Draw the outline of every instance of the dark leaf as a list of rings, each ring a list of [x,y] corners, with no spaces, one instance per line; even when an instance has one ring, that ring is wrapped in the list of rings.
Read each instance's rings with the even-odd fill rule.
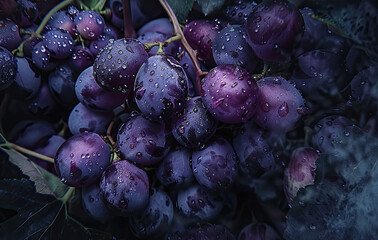
[[[179,22],[181,23],[185,22],[186,19],[189,13],[193,6],[194,0],[167,0],[168,3],[174,12]]]
[[[1,132],[2,132],[0,129],[0,147],[3,146],[7,145],[7,142],[5,138]]]
[[[201,7],[203,14],[204,12],[205,17],[206,15],[214,13],[221,9],[222,7],[226,1],[227,0],[197,0],[198,3]]]

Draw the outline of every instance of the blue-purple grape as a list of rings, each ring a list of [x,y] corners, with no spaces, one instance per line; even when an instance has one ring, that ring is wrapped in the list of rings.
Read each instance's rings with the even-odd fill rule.
[[[93,132],[97,133],[101,135],[106,135],[107,128],[114,116],[112,112],[102,112],[94,111],[87,107],[81,103],[78,103],[72,110],[68,118],[68,127],[70,131],[74,136],[80,133],[89,132]]]
[[[119,128],[117,136],[117,143],[119,151],[124,158],[142,165],[148,166],[156,164],[167,154],[170,148],[169,143],[166,138],[164,122],[156,120],[150,120],[141,114],[137,114],[132,116],[124,123]]]
[[[88,39],[95,39],[101,35],[103,33],[105,25],[105,22],[102,16],[98,13],[94,11],[90,10],[84,10],[79,12],[77,16],[75,17],[74,22],[77,31],[83,38]]]
[[[0,46],[0,90],[2,90],[10,86],[16,79],[17,71],[17,67],[18,67],[16,59],[14,57],[11,52],[5,48]]]
[[[5,48],[10,51],[11,51],[18,47],[22,40],[19,31],[19,27],[12,21],[8,19],[0,19],[0,46]]]
[[[18,26],[23,28],[31,25],[37,20],[38,14],[38,9],[36,3],[30,0],[19,0],[17,1],[18,5],[15,12],[13,16],[13,18],[15,22]]]
[[[45,71],[50,71],[54,69],[58,66],[59,62],[57,60],[53,59],[50,52],[46,47],[43,42],[44,41],[40,41],[34,46],[32,54],[32,61],[35,66],[39,69]]]
[[[73,37],[75,36],[76,32],[76,30],[74,22],[71,16],[65,11],[57,11],[50,17],[46,25],[47,28],[51,30],[54,29],[61,29],[66,31]]]
[[[115,215],[124,216],[130,216],[138,214],[145,210],[149,202],[149,182],[148,177],[145,171],[132,164],[126,160],[122,160],[113,163],[106,168],[101,177],[100,187],[101,192],[104,197],[107,206]]]
[[[29,100],[28,99],[27,104],[28,112],[32,113],[32,115],[43,116],[47,116],[51,114],[56,113],[57,107],[58,109],[58,104],[52,95],[51,91],[49,89],[48,83],[44,82],[43,81],[39,90],[36,95]]]
[[[231,1],[230,0],[231,4],[227,6],[224,12],[224,13],[226,20],[232,24],[237,24],[244,25],[249,15],[252,12],[253,8],[261,1],[255,0],[251,1],[247,0],[233,0],[235,1]]]
[[[364,105],[366,106],[375,105],[378,98],[378,96],[375,94],[378,82],[376,77],[378,74],[378,66],[371,66],[364,69],[355,75],[350,83],[350,99],[352,104],[359,105]]]
[[[31,66],[28,60],[25,58],[16,57],[15,59],[17,63],[17,72],[14,84],[13,85],[17,86],[16,89],[15,97],[19,97],[22,99],[30,99],[37,94],[40,88],[41,84],[41,78],[40,74],[36,73]]]
[[[95,133],[88,132],[75,135],[67,139],[59,148],[54,159],[55,168],[57,175],[63,183],[73,187],[83,187],[94,183],[98,180],[105,169],[110,164],[111,156],[110,146],[104,141],[103,137]]]
[[[221,65],[214,68],[204,77],[202,87],[202,99],[209,112],[218,120],[225,123],[239,123],[249,121],[256,111],[256,102],[259,95],[259,90],[256,83],[248,71],[241,67],[240,66],[227,64],[228,65]]]
[[[41,144],[40,144],[33,150],[36,152],[52,158],[54,158],[58,149],[66,140],[66,139],[59,135],[52,134],[46,141]]]
[[[84,47],[80,44],[75,46],[72,54],[71,55],[68,59],[68,63],[71,67],[71,68],[80,73],[84,70],[92,65],[93,65],[95,58],[88,48],[87,47],[83,48]]]
[[[95,39],[91,40],[89,44],[89,48],[93,56],[98,56],[97,55],[101,49],[107,45],[111,39],[117,40],[118,38],[115,32],[112,31],[110,27],[105,26],[104,32]]]
[[[140,214],[130,217],[130,228],[134,235],[141,239],[158,239],[167,232],[173,219],[174,209],[172,201],[168,194],[161,190],[157,188],[151,188],[150,193],[149,203],[145,210]]]
[[[150,57],[143,63],[138,72],[135,79],[134,92],[135,90],[135,100],[141,112],[148,117],[155,119],[162,119],[166,120],[172,117],[172,115],[181,111],[188,95],[188,80],[184,70],[178,62],[172,57],[158,54]]]
[[[64,59],[71,55],[73,53],[74,45],[74,41],[72,37],[67,31],[60,29],[56,29],[48,31],[43,35],[43,42],[44,46],[48,49],[52,57],[56,59]]]
[[[81,193],[82,205],[88,215],[93,219],[99,222],[104,223],[112,219],[113,215],[107,208],[100,189],[99,184],[100,183],[96,182],[92,184],[81,188]]]
[[[137,35],[140,36],[148,32],[159,32],[166,35],[166,36],[170,36],[174,33],[174,29],[173,25],[168,18],[162,17],[164,18],[157,18],[150,21],[146,23],[137,31]]]

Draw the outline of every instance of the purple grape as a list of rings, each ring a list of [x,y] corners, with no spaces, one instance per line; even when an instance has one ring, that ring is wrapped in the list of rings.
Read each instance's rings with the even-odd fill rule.
[[[119,28],[123,28],[124,24],[123,15],[123,11],[122,0],[110,0],[106,2],[108,3],[110,10],[111,8],[111,17],[110,22],[114,25]],[[134,15],[133,13],[132,15]]]
[[[172,115],[181,111],[188,95],[188,80],[184,70],[173,57],[157,54],[159,55],[152,56],[147,59],[140,68],[136,76],[134,88],[135,94],[135,100],[141,112],[145,115],[153,119],[162,119],[166,120],[172,117]]]
[[[46,27],[50,30],[57,29],[61,29],[66,31],[73,37],[75,37],[76,31],[75,25],[73,20],[69,14],[65,11],[57,11],[50,17],[46,25]]]
[[[184,68],[182,69],[184,69],[189,81],[187,81],[193,85],[194,85],[195,91],[195,95],[200,95],[196,85],[196,76],[195,67],[187,52],[185,50],[179,60],[180,65]]]
[[[117,91],[125,93],[129,93],[133,89],[135,77],[140,67],[147,59],[148,55],[143,46],[138,40],[134,39],[123,38],[113,41],[109,41],[108,45],[100,50],[96,58],[93,65],[94,76],[97,83],[108,90],[113,91]]]
[[[56,59],[64,59],[71,55],[73,51],[74,47],[74,41],[70,34],[66,31],[61,29],[55,29],[47,32],[43,35],[43,43],[45,46],[49,51],[52,57]]]
[[[170,35],[166,35],[160,32],[155,31],[153,32],[147,32],[141,35],[137,38],[142,44],[149,43],[160,42],[164,42],[168,39]],[[175,41],[171,43],[166,47],[164,47],[164,53],[171,56],[175,57],[177,55],[179,47],[179,41]],[[149,56],[156,55],[156,54],[159,47],[155,46],[149,52]]]
[[[341,137],[345,135],[346,127],[354,125],[353,123],[349,118],[339,115],[331,115],[325,117],[321,119],[315,124],[314,129],[314,133],[312,137],[312,144],[314,148],[319,150],[323,153],[334,153],[335,151],[334,143]]]
[[[110,111],[114,109],[124,103],[128,97],[128,93],[116,92],[111,92],[104,89],[98,85],[94,78],[93,73],[93,65],[82,71],[76,81],[75,88],[76,95],[80,102],[89,108],[95,111]]]
[[[257,103],[257,109],[254,120],[259,126],[269,131],[282,132],[287,132],[295,129],[297,123],[305,112],[304,100],[298,90],[285,79],[281,77],[267,77],[259,80],[257,83],[260,93]]]
[[[165,186],[183,187],[187,186],[192,183],[193,179],[194,179],[192,170],[190,165],[191,153],[188,149],[184,148],[180,148],[175,150],[170,151],[162,160],[156,170],[156,175],[161,184]]]
[[[232,3],[226,7],[225,12],[225,16],[226,20],[232,24],[238,24],[242,25],[246,22],[248,15],[252,12],[253,8],[261,1],[255,0],[251,1],[245,0],[235,0],[230,2]]]
[[[295,6],[286,0],[278,0],[274,1],[264,1],[256,6],[249,15],[247,19],[245,28],[246,36],[246,40],[253,50],[257,57],[261,58],[262,60],[275,62],[289,59],[289,55],[295,43],[299,41],[303,34],[304,21],[302,16]]]
[[[135,236],[141,239],[156,239],[160,237],[165,234],[168,230],[173,219],[174,209],[172,201],[168,195],[163,191],[156,188],[151,188],[150,193],[149,203],[146,209],[140,214],[130,217],[130,228]]]
[[[192,48],[197,51],[197,56],[198,60],[202,62],[207,66],[211,67],[215,66],[215,63],[212,52],[212,47],[213,41],[219,30],[215,22],[212,22],[208,20],[193,20],[186,25],[183,31],[185,37]]]
[[[244,227],[240,232],[238,236],[238,240],[279,240],[281,239],[275,230],[270,226],[264,223],[260,222],[254,222]]]
[[[319,157],[319,153],[313,148],[309,147],[301,147],[296,149],[291,153],[290,161],[284,172],[283,185],[285,194],[289,202],[296,196],[299,189],[314,183],[315,177],[316,161]]]
[[[357,104],[364,105],[368,106],[376,102],[378,98],[375,92],[376,87],[378,82],[376,76],[378,76],[378,66],[371,66],[365,69],[364,69],[354,76],[350,84],[351,92],[350,99],[353,104]]]
[[[275,161],[274,156],[266,139],[264,139],[264,135],[265,131],[259,127],[254,123],[254,122],[250,121],[243,124],[238,130],[235,134],[232,140],[232,144],[237,155],[239,160],[239,167],[240,171],[239,174],[249,180],[259,177],[266,172],[273,169],[275,166]]]
[[[121,125],[118,131],[117,140],[118,148],[124,158],[145,166],[153,165],[159,162],[168,152],[170,148],[164,130],[166,125],[161,121],[150,120],[139,114],[135,114],[130,117],[130,119]]]
[[[34,71],[31,67],[30,63],[29,62],[26,58],[22,58],[16,57],[15,59],[17,63],[17,69],[18,69],[15,80],[15,85],[17,89],[15,94],[16,96],[14,97],[19,97],[22,99],[30,99],[35,96],[38,92],[40,88],[41,84],[41,76]]]
[[[193,173],[198,183],[211,191],[225,192],[231,189],[232,186],[237,177],[237,162],[236,155],[231,145],[227,140],[222,137],[216,137],[206,144],[205,148],[199,150],[193,151],[192,156],[192,163]]]
[[[172,131],[173,135],[178,142],[182,145],[186,147],[193,148],[199,147],[206,143],[213,135],[215,133],[218,123],[213,117],[207,110],[203,102],[201,97],[197,96],[188,100],[182,112],[174,116],[172,122]]]
[[[81,103],[78,103],[72,110],[68,118],[68,127],[71,133],[74,135],[85,132],[93,132],[97,133],[101,135],[105,135],[109,124],[114,117],[112,112],[97,112],[90,109]]]
[[[80,73],[87,68],[91,66],[94,62],[94,57],[90,51],[87,47],[83,48],[82,45],[76,45],[74,48],[72,55],[68,58],[68,63],[71,67],[71,68]]]
[[[28,106],[27,107],[29,112],[33,114],[33,115],[46,116],[53,113],[57,110],[57,103],[53,97],[46,82],[42,82],[42,84],[37,94],[27,102]]]
[[[106,168],[102,175],[100,183],[100,189],[108,208],[110,208],[114,214],[121,216],[130,216],[138,214],[145,210],[149,203],[149,182],[147,174],[141,169],[130,163],[126,160],[122,160],[111,164],[108,168]]]
[[[33,49],[32,56],[32,61],[35,66],[39,69],[45,71],[50,71],[54,69],[58,66],[59,62],[52,58],[51,54],[44,44],[42,40],[36,44]]]
[[[224,197],[210,192],[203,187],[197,184],[192,184],[190,187],[180,190],[177,195],[177,210],[185,216],[189,217],[193,217],[202,220],[206,220],[206,221],[214,219],[219,215],[222,209],[224,202]]]
[[[77,16],[75,17],[74,22],[76,28],[78,33],[84,38],[87,39],[95,39],[101,35],[103,33],[105,25],[105,22],[102,16],[98,13],[94,11],[90,10],[84,10],[80,12],[79,12]]]
[[[88,215],[93,219],[99,222],[104,223],[105,223],[112,219],[113,215],[107,208],[100,189],[99,184],[98,182],[93,183],[93,184],[86,186],[81,189],[82,205]]]
[[[239,123],[248,121],[252,117],[256,110],[255,104],[259,94],[259,90],[253,78],[245,69],[235,65],[222,65],[214,68],[204,77],[202,88],[203,92],[202,97],[204,103],[210,113],[218,120],[225,123]]]
[[[137,31],[137,35],[140,36],[149,32],[159,32],[166,35],[167,36],[171,36],[174,32],[174,28],[172,24],[168,18],[158,18],[150,21],[145,24]]]
[[[17,48],[22,41],[19,31],[19,29],[17,25],[12,21],[8,19],[0,19],[0,46],[5,48],[10,51],[11,51]]]
[[[99,38],[95,39],[94,39],[90,41],[89,48],[93,56],[98,56],[97,55],[102,48],[106,47],[106,46],[109,42],[112,39],[117,40],[118,38],[115,32],[113,32],[110,28],[106,26],[104,30],[104,33],[97,37]]]
[[[101,136],[96,133],[87,132],[85,133],[78,134],[67,139],[59,148],[54,159],[55,168],[57,175],[63,183],[73,187],[83,187],[92,184],[98,180],[106,167],[110,164],[111,156],[110,148]]]
[[[55,68],[55,70],[51,71],[48,77],[48,81],[49,89],[51,93],[55,100],[64,106],[71,108],[75,106],[78,102],[75,92],[75,85],[76,77],[77,73],[69,66],[66,63]]]
[[[46,142],[37,146],[34,150],[36,152],[44,155],[53,158],[55,157],[56,153],[59,148],[66,140],[66,139],[58,135],[56,135],[54,134],[49,137]]]
[[[213,56],[217,65],[231,64],[238,65],[246,69],[251,73],[254,71],[257,65],[258,61],[251,48],[246,41],[245,38],[244,28],[239,25],[231,25],[224,28],[218,32],[213,41],[212,50]]]
[[[17,1],[18,5],[15,12],[13,16],[15,16],[13,18],[16,24],[20,27],[24,28],[32,25],[36,20],[38,16],[38,9],[36,3],[35,3],[30,0],[19,0]]]
[[[0,46],[0,90],[2,90],[10,86],[16,79],[18,67],[16,59],[14,57],[11,52],[10,52],[5,48]]]

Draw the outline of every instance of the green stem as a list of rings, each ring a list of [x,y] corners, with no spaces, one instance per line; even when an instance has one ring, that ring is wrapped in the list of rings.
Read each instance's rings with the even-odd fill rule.
[[[268,68],[268,64],[266,63],[264,63],[264,66],[262,72],[258,74],[254,74],[252,75],[256,82],[261,79],[264,78],[267,72]]]
[[[54,159],[50,157],[38,153],[23,147],[13,143],[8,142],[6,146],[15,150],[22,153],[35,157],[40,159],[51,163],[54,164]]]
[[[163,42],[159,42],[159,48],[156,54],[159,54],[164,55],[165,54],[163,48],[164,47],[164,43]]]
[[[69,187],[69,188],[62,198],[58,199],[61,200],[63,203],[64,205],[69,199],[72,195],[75,190],[75,187]]]

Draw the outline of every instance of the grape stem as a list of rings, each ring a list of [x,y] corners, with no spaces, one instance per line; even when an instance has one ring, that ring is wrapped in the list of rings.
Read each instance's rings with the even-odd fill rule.
[[[75,190],[75,187],[69,187],[69,188],[62,198],[58,199],[61,200],[63,203],[64,205],[70,198]]]
[[[122,0],[123,11],[124,25],[124,37],[127,38],[136,38],[136,33],[132,22],[131,11],[130,0]]]
[[[204,76],[206,76],[207,72],[203,72],[200,67],[199,63],[196,57],[196,51],[191,48],[191,47],[187,41],[182,31],[179,23],[172,9],[166,0],[159,0],[160,3],[168,15],[174,27],[175,35],[179,35],[181,38],[181,42],[183,46],[187,52],[193,63],[196,70],[196,83],[199,93],[203,92],[202,91],[202,87],[201,80]]]
[[[115,148],[116,143],[115,142],[111,135],[111,132],[114,125],[114,120],[112,120],[109,125],[107,129],[106,135],[112,147]]]
[[[45,155],[37,153],[38,152],[33,151],[18,145],[10,142],[9,141],[6,145],[6,146],[15,150],[22,153],[35,157],[40,159],[51,163],[54,164],[54,159]]]
[[[176,35],[172,37],[163,42],[146,43],[144,43],[144,46],[147,52],[149,52],[154,46],[165,47],[169,44],[175,41],[180,40],[181,40],[181,36],[180,35]]]

